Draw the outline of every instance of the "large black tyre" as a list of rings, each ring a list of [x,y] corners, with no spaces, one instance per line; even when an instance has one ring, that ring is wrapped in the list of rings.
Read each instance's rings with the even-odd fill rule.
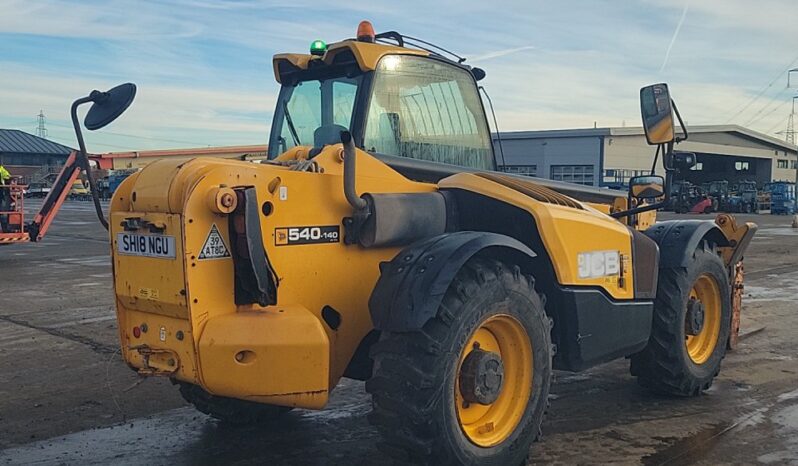
[[[408,332],[383,332],[380,340],[371,351],[374,362],[373,376],[366,384],[366,389],[372,396],[373,409],[368,418],[382,434],[381,450],[396,459],[421,464],[449,465],[454,464],[517,465],[523,463],[529,452],[530,446],[538,436],[547,405],[547,400],[551,379],[551,321],[545,314],[541,297],[534,290],[534,279],[522,274],[519,268],[488,259],[473,258],[460,270],[447,291],[436,317],[427,322],[421,330]],[[524,350],[501,352],[505,367],[510,367],[509,358],[524,358],[516,355],[528,354],[528,363],[513,365],[524,369],[527,383],[511,383],[513,371],[507,369],[499,397],[517,392],[519,386],[526,387],[525,401],[513,404],[512,416],[519,416],[516,422],[496,425],[497,432],[503,428],[512,430],[496,444],[481,447],[465,431],[474,425],[461,424],[459,413],[470,408],[469,403],[458,403],[464,395],[457,388],[462,380],[465,355],[471,356],[479,348],[474,339],[486,326],[501,319],[513,322],[531,352]],[[482,410],[483,403],[475,407]]]
[[[715,251],[705,245],[696,251],[687,267],[666,268],[660,269],[658,286],[652,322],[652,329],[648,344],[644,350],[631,357],[631,374],[636,376],[640,385],[657,393],[682,396],[697,396],[710,387],[719,372],[722,360],[725,356],[731,321],[731,294],[724,263]],[[717,328],[713,324],[708,297],[706,316],[701,331],[711,332],[705,335],[701,333],[690,338],[706,338],[707,345],[711,342],[713,346],[693,347],[693,357],[688,347],[686,320],[691,299],[697,296],[696,289],[704,290],[702,296],[715,295],[717,306],[712,306],[717,312]],[[711,338],[715,333],[717,329],[717,338]]]
[[[199,386],[189,383],[179,382],[180,393],[185,400],[193,405],[199,411],[215,418],[226,424],[235,425],[243,425],[263,423],[275,420],[293,408],[264,404],[231,398],[212,395]]]

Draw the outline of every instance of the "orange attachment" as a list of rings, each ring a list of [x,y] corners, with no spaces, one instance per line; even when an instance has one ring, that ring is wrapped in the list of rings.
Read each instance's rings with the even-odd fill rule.
[[[364,20],[359,23],[356,36],[358,41],[363,42],[368,42],[372,43],[375,42],[375,37],[376,35],[372,24],[368,20]]]
[[[727,344],[727,348],[731,350],[735,349],[739,340],[740,318],[742,303],[742,297],[744,289],[744,273],[743,262],[741,261],[734,266],[734,276],[732,286],[732,320],[729,338]]]

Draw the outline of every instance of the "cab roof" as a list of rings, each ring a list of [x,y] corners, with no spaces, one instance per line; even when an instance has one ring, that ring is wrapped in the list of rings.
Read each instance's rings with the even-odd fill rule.
[[[386,55],[394,54],[421,56],[430,56],[429,51],[388,44],[363,42],[352,39],[348,39],[343,41],[331,44],[323,55],[319,56],[308,54],[300,54],[290,53],[273,55],[273,66],[276,82],[281,83],[291,74],[311,68],[317,63],[327,65],[344,65],[356,63],[361,71],[373,71],[382,57]]]

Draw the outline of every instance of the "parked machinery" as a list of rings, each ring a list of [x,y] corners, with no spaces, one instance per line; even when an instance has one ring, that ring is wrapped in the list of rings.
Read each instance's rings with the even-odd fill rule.
[[[765,190],[770,193],[770,206],[771,214],[778,215],[792,215],[798,213],[798,205],[796,199],[796,184],[792,182],[782,181],[767,183]]]
[[[725,180],[716,180],[718,181],[713,181],[702,184],[702,188],[704,192],[712,202],[712,211],[717,212],[724,212],[728,211],[729,205],[729,182]]]
[[[9,199],[13,202],[0,202],[0,241],[0,245],[41,240],[46,233],[55,216],[67,197],[72,195],[77,183],[87,192],[78,178],[82,168],[76,152],[72,152],[58,174],[52,186],[37,192],[42,194],[45,198],[39,211],[34,217],[32,221],[26,222],[23,201],[24,186],[12,184],[0,187],[0,199]]]
[[[751,180],[746,180],[735,183],[732,188],[732,191],[729,197],[729,206],[727,212],[750,213],[756,213],[759,209],[758,197],[759,193],[756,182]]]
[[[107,175],[97,180],[97,184],[99,192],[100,199],[105,200],[109,200],[122,182],[129,176],[139,170],[137,169],[119,169],[117,170],[110,170]]]
[[[707,195],[702,187],[697,186],[686,180],[673,181],[670,193],[670,198],[668,204],[668,209],[678,213],[709,213],[714,210],[712,199]]]

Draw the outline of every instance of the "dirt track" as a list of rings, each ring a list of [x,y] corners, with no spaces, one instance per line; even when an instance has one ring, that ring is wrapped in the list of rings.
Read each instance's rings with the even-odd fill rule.
[[[68,202],[44,242],[0,248],[0,449],[0,464],[55,464],[66,463],[167,464],[227,463],[252,464],[385,464],[375,446],[377,435],[364,418],[370,407],[361,383],[348,381],[335,391],[332,404],[325,412],[294,411],[278,426],[228,430],[186,406],[168,380],[148,380],[138,384],[138,377],[121,362],[117,349],[108,245],[88,202]],[[765,328],[742,341],[740,349],[728,355],[718,381],[706,395],[697,399],[656,398],[639,388],[628,374],[628,363],[622,360],[579,374],[557,373],[543,440],[533,447],[532,463],[715,464],[798,464],[798,289],[798,230],[790,229],[787,217],[747,215],[762,227],[746,257],[747,284],[743,315],[743,332]]]

